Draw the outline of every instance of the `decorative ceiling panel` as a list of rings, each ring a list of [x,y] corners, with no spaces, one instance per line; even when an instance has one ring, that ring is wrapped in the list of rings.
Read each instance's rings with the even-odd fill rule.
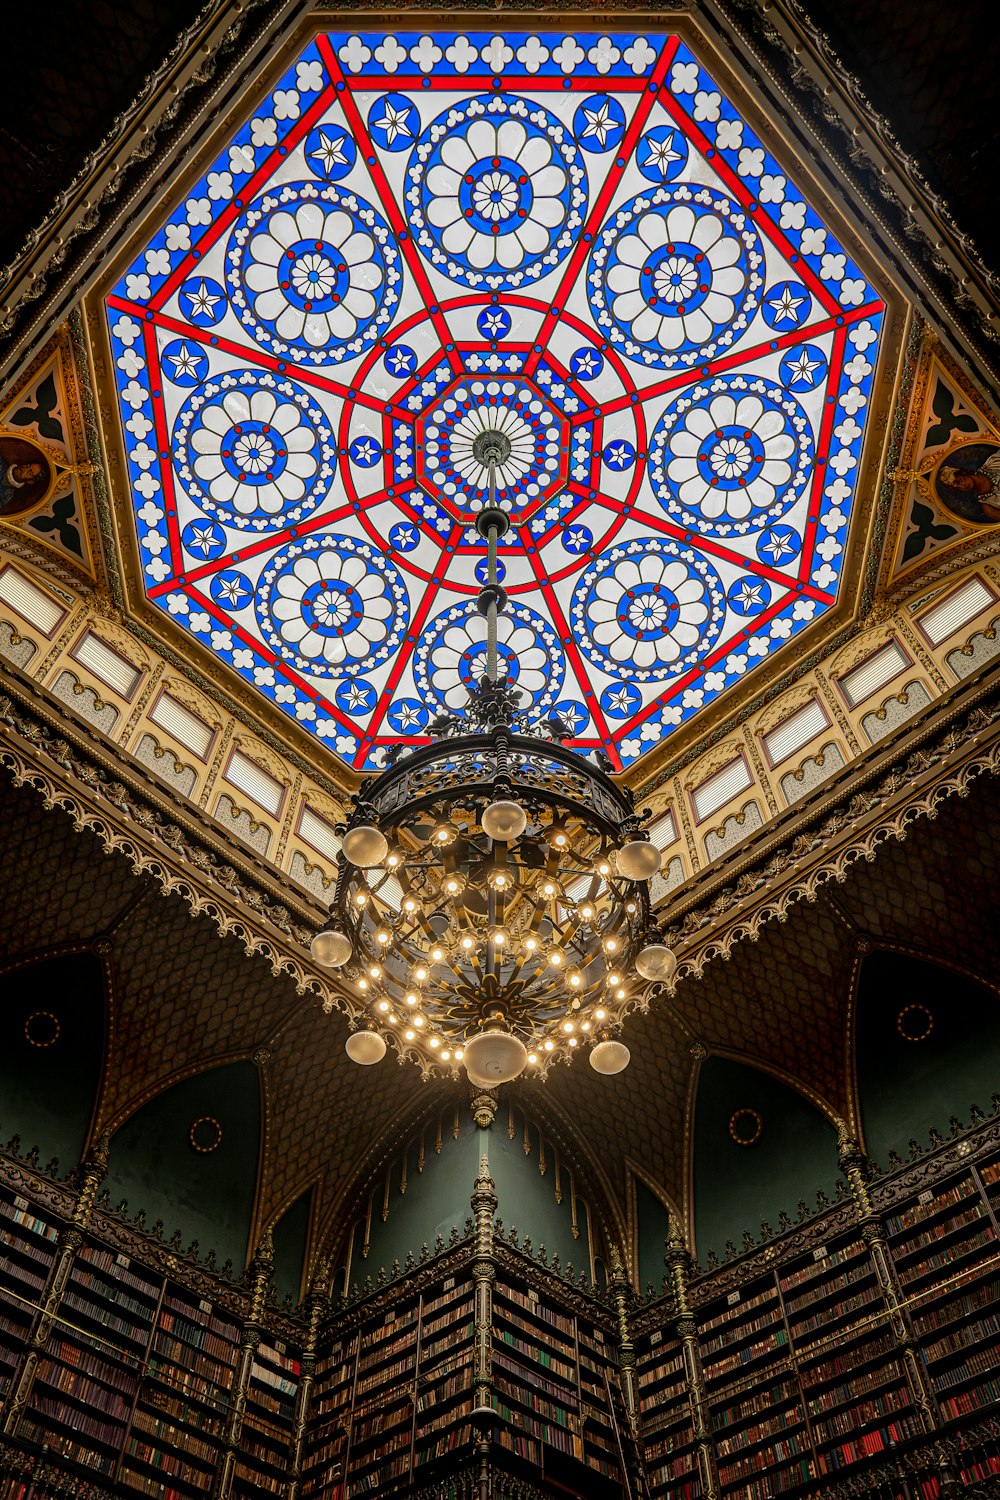
[[[454,34],[316,37],[136,257],[106,298],[145,591],[149,601],[355,769],[380,767],[390,746],[419,743],[437,713],[462,714],[466,689],[485,669],[485,622],[474,607],[486,555],[473,523],[487,481],[471,447],[481,427],[503,427],[513,445],[498,488],[513,525],[499,551],[510,604],[499,625],[502,664],[541,721],[556,712],[580,749],[599,749],[625,767],[778,652],[837,602],[883,317],[881,299],[794,182],[678,37]]]

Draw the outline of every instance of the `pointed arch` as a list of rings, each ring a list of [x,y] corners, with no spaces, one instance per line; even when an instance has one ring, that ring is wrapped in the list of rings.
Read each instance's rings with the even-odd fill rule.
[[[908,945],[881,944],[864,954],[854,973],[850,1006],[851,1054],[861,1137],[869,1154],[885,1167],[890,1150],[906,1157],[911,1138],[924,1143],[931,1128],[946,1133],[953,1115],[966,1122],[972,1104],[989,1110],[992,1096],[1000,1087],[1000,986],[968,969]]]
[[[148,1222],[161,1220],[168,1234],[175,1230],[198,1241],[201,1255],[213,1248],[219,1261],[231,1260],[238,1269],[245,1265],[258,1178],[262,1117],[261,1092],[257,1066],[245,1060],[214,1067],[187,1076],[148,1099],[117,1128],[111,1139],[106,1187],[113,1205],[124,1196],[131,1211],[142,1208]]]
[[[92,1135],[106,1064],[109,995],[107,958],[89,947],[70,945],[14,961],[0,970],[0,1128],[6,1136],[18,1135],[26,1147],[38,1146],[40,1159],[56,1157],[65,1173],[83,1158]]]
[[[757,1235],[762,1221],[776,1225],[780,1213],[793,1214],[800,1199],[811,1200],[818,1191],[833,1192],[839,1171],[837,1128],[841,1119],[826,1103],[792,1077],[739,1055],[718,1051],[697,1059],[689,1099],[689,1186],[686,1196],[692,1248],[701,1256],[724,1253],[727,1240],[739,1245],[745,1231]]]

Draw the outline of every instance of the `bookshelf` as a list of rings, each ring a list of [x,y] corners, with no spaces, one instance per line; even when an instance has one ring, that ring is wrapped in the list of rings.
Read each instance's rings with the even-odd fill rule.
[[[184,1260],[163,1243],[95,1210],[77,1215],[73,1189],[43,1179],[0,1155],[0,1404],[11,1460],[0,1467],[0,1500],[130,1497],[170,1500],[278,1495],[313,1500],[447,1493],[487,1455],[495,1489],[591,1500],[702,1500],[708,1478],[721,1500],[839,1500],[844,1493],[895,1494],[887,1474],[906,1474],[910,1494],[924,1500],[1000,1480],[1000,1123],[990,1121],[872,1184],[869,1203],[846,1199],[710,1273],[684,1269],[684,1285],[650,1302],[580,1288],[497,1234],[486,1252],[478,1230],[336,1307],[315,1302],[290,1318],[266,1302],[267,1262],[235,1286]],[[473,1428],[476,1285],[482,1286],[484,1255],[489,1261],[489,1392],[495,1419],[485,1430]],[[635,1430],[617,1368],[620,1338],[635,1345]],[[313,1376],[307,1405],[298,1396],[305,1347]],[[290,1472],[297,1433],[301,1435],[301,1474]]]

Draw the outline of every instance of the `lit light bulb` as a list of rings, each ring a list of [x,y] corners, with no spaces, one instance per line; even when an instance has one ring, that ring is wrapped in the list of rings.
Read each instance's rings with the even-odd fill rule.
[[[607,983],[613,987],[620,983],[620,976],[617,972],[611,971],[607,977]]]
[[[391,942],[392,938],[392,934],[390,930],[384,927],[378,929],[376,933],[376,940],[380,945],[385,946]]]
[[[453,896],[460,894],[463,888],[463,883],[462,878],[456,875],[449,875],[444,882],[444,887],[445,891],[448,895]]]
[[[456,1061],[461,1061],[463,1057],[463,1049],[456,1049],[454,1055]]]
[[[415,1038],[415,1032],[411,1029],[407,1029],[404,1034],[407,1041],[413,1041]]]
[[[418,908],[418,902],[411,895],[404,898],[402,905],[403,910],[409,914],[416,912]]]
[[[612,936],[608,936],[603,943],[603,947],[608,954],[613,954],[618,951],[619,944],[617,939]]]
[[[578,1043],[578,1038],[570,1036],[568,1043],[570,1048],[575,1048]]]
[[[391,851],[386,858],[385,863],[390,869],[398,868],[402,862],[402,857],[397,851]]]
[[[571,988],[577,989],[582,985],[583,979],[581,971],[575,968],[569,968],[566,973],[566,978],[567,982]]]
[[[461,946],[464,951],[469,952],[476,946],[474,938],[467,934],[461,940]]]
[[[528,1057],[528,1063],[531,1065],[537,1065],[538,1059],[537,1054],[533,1052],[529,1052]]]
[[[436,945],[430,949],[429,956],[433,962],[438,963],[444,960],[445,954],[444,948],[439,945]]]
[[[592,1024],[588,1021],[583,1021],[581,1024],[581,1030],[585,1033],[589,1033]]]
[[[565,962],[565,955],[561,949],[557,948],[553,948],[548,955],[548,962],[551,967],[559,968]]]
[[[615,998],[620,1001],[625,999],[627,992],[623,986],[615,991]]]
[[[418,1014],[413,1017],[413,1023],[415,1027],[422,1028],[425,1023],[425,1019],[422,1015]]]
[[[413,971],[413,978],[418,984],[424,982],[428,976],[428,969],[423,965],[417,965]]]
[[[536,952],[539,946],[538,939],[530,934],[523,940],[523,947],[525,951],[530,954]]]
[[[409,1006],[415,1006],[418,1002],[418,998],[416,994],[412,992],[408,992],[405,997],[405,1003]]]
[[[367,904],[368,898],[368,893],[360,889],[355,895],[354,899],[355,903],[359,908],[363,908]]]
[[[595,914],[595,909],[591,903],[586,902],[578,908],[578,915],[585,921],[590,922]]]
[[[429,1044],[431,1048],[437,1050],[440,1046],[440,1040],[436,1037],[431,1037]]]
[[[369,965],[368,974],[371,979],[377,979],[382,975],[382,970],[378,964]]]
[[[508,940],[506,931],[502,928],[496,928],[491,935],[495,946],[500,947],[504,946]]]
[[[554,1049],[554,1043],[550,1040],[546,1040],[543,1045],[545,1051],[550,1052]]]
[[[541,890],[543,895],[548,899],[554,898],[558,892],[558,888],[556,884],[549,879],[542,884]]]
[[[361,978],[357,981],[357,988],[364,993],[369,988],[367,979]]]
[[[431,840],[438,845],[444,845],[452,841],[455,836],[455,828],[449,823],[442,822],[435,826],[431,835]]]
[[[390,1013],[388,1017],[390,1024],[395,1025],[399,1025],[399,1018],[394,1013]]]
[[[562,1029],[567,1035],[572,1033],[575,1030],[574,1023],[568,1020],[563,1022]]]
[[[634,914],[637,909],[636,903],[633,901],[628,901],[625,908],[629,914]]]
[[[610,863],[607,859],[603,858],[596,862],[595,867],[596,872],[603,877],[608,877],[611,873],[611,867]]]
[[[606,1011],[602,1008],[597,1008],[594,1013],[596,1021],[603,1021],[606,1017]]]
[[[441,1053],[441,1057],[444,1062],[450,1060],[451,1055],[450,1050],[444,1049]]]
[[[389,1010],[389,1005],[387,1001],[383,1000],[378,1003],[378,1010],[382,1013],[387,1013]]]

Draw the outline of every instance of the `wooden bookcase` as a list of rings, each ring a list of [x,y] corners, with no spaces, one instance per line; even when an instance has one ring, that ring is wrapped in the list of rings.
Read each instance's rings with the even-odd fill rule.
[[[484,1277],[482,1239],[464,1239],[311,1323],[266,1305],[266,1261],[235,1286],[184,1260],[161,1242],[95,1210],[83,1228],[74,1220],[75,1191],[0,1157],[0,1415],[4,1428],[0,1500],[147,1496],[154,1500],[199,1500],[212,1494],[339,1500],[448,1492],[486,1456],[497,1488],[586,1500],[703,1500],[707,1475],[722,1500],[834,1497],[844,1483],[859,1493],[938,1500],[950,1492],[1000,1493],[1000,1123],[991,1119],[787,1233],[708,1273],[686,1268],[683,1287],[648,1303],[583,1290],[496,1235]],[[476,1350],[486,1352],[491,1418],[474,1417]],[[623,1329],[636,1354],[634,1424],[619,1366]],[[298,1402],[306,1334],[313,1387],[308,1405]],[[490,1310],[486,1345],[473,1327],[476,1306]],[[302,1474],[291,1473],[290,1456],[300,1439]]]

